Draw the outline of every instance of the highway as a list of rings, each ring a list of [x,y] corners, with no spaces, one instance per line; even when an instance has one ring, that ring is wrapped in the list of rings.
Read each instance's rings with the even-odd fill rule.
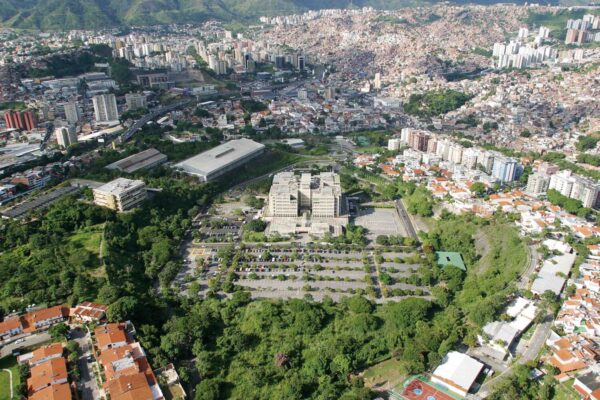
[[[190,104],[193,100],[190,99],[178,102],[168,106],[161,107],[144,116],[136,122],[123,133],[120,137],[121,143],[123,143],[130,139],[134,134],[146,124],[152,120],[162,115],[172,111],[176,109]]]
[[[120,136],[121,144],[128,140],[140,129],[146,124],[152,120],[177,109],[191,104],[197,101],[198,102],[205,100],[213,99],[216,97],[220,97],[232,95],[239,95],[239,92],[229,91],[224,91],[219,93],[215,93],[203,96],[198,96],[193,98],[180,101],[167,106],[160,107],[147,114],[137,121]]]

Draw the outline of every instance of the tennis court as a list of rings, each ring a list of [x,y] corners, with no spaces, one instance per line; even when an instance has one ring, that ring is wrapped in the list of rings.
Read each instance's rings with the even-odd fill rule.
[[[408,384],[404,389],[401,395],[408,400],[454,400],[454,398],[441,391],[430,385],[418,379],[415,379]]]

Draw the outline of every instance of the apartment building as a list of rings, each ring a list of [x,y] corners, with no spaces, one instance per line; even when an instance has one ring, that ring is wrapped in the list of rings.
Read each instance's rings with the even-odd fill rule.
[[[536,173],[529,176],[527,184],[525,191],[528,194],[532,196],[537,196],[546,193],[548,189],[550,181],[550,177],[547,175],[539,173]]]
[[[142,108],[146,108],[147,106],[147,99],[145,95],[137,93],[129,93],[125,95],[125,99],[128,111],[129,110],[136,110]]]
[[[597,208],[600,204],[600,184],[591,180],[574,174],[571,171],[565,170],[552,175],[549,182],[549,188],[557,191],[564,196],[581,201],[584,207],[593,208]]]
[[[118,121],[119,117],[115,95],[111,93],[107,94],[103,94],[95,96],[92,98],[96,122],[102,123],[103,122],[111,122]]]

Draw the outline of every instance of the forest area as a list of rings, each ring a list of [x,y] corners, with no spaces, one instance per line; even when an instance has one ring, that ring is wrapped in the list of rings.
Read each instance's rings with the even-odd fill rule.
[[[474,250],[473,233],[484,225],[504,222],[483,220],[472,216],[456,216],[445,213],[428,234],[422,235],[424,257],[419,272],[432,289],[434,301],[415,298],[379,305],[357,295],[335,303],[329,299],[319,303],[310,299],[281,301],[269,300],[251,301],[248,293],[235,286],[232,299],[220,299],[213,295],[190,299],[172,291],[169,285],[182,264],[175,249],[189,225],[190,216],[209,203],[220,191],[216,184],[200,185],[167,177],[149,178],[149,185],[164,188],[162,192],[137,211],[119,215],[73,198],[66,198],[28,224],[10,223],[2,230],[0,264],[0,302],[3,312],[22,308],[31,303],[70,304],[88,300],[109,304],[108,317],[111,321],[133,320],[139,337],[154,366],[174,362],[184,382],[194,382],[201,376],[196,392],[196,399],[367,399],[373,396],[356,373],[390,357],[399,360],[407,374],[423,372],[436,366],[448,351],[462,344],[473,344],[478,328],[498,314],[498,308],[515,288],[511,285],[521,266],[510,254],[520,256],[523,247],[514,230],[509,230],[511,248],[494,248],[495,267],[477,276],[475,267],[480,257]],[[100,275],[97,256],[85,240],[69,240],[74,233],[80,237],[102,225],[105,244],[104,272]],[[466,273],[454,267],[439,268],[434,261],[434,250],[461,251],[468,268]]]

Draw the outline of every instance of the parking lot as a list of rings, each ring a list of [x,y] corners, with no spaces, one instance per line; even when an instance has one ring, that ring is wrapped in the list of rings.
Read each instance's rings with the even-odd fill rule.
[[[184,254],[184,267],[176,279],[179,290],[185,291],[191,288],[192,282],[198,282],[193,287],[198,293],[188,295],[206,295],[211,286],[220,292],[217,282],[230,282],[251,292],[252,297],[277,298],[300,298],[309,293],[314,299],[319,299],[327,295],[334,299],[355,294],[365,295],[379,302],[394,300],[411,295],[426,297],[430,295],[429,290],[413,284],[419,265],[413,262],[419,259],[414,248],[401,248],[396,251],[389,251],[376,255],[373,250],[360,251],[312,245],[310,249],[281,244],[275,244],[248,246],[202,243],[196,243],[189,246]],[[220,254],[228,246],[233,255],[229,263],[221,258]],[[380,273],[385,273],[387,285],[380,281]],[[231,295],[231,284],[229,289],[220,295]]]
[[[408,230],[406,229],[394,208],[361,208],[354,220],[355,224],[365,227],[368,231],[367,238],[374,242],[378,235],[397,235],[405,237],[408,236]]]

